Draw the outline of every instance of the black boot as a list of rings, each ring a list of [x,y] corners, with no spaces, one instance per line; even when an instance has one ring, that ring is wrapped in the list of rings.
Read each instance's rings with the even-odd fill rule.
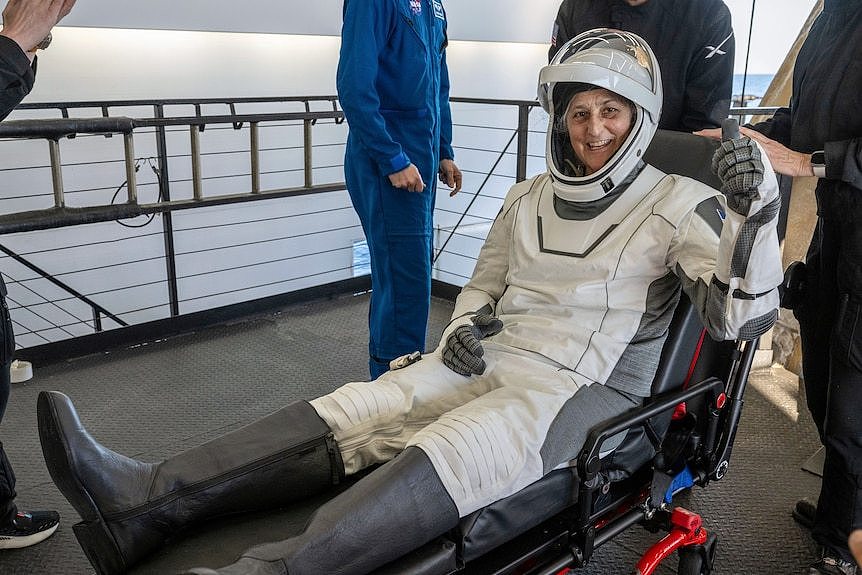
[[[344,472],[340,456],[329,428],[308,403],[294,403],[254,423],[158,463],[145,463],[118,454],[99,445],[83,427],[69,398],[60,392],[41,392],[37,404],[40,439],[47,466],[54,482],[84,520],[72,528],[87,556],[100,575],[113,575],[124,572],[140,559],[159,547],[179,530],[206,519],[242,511],[268,509],[317,493],[338,482]]]
[[[257,546],[249,550],[234,564],[217,570],[202,568],[189,571],[188,575],[363,575],[400,557],[455,527],[460,519],[457,508],[442,484],[427,455],[420,448],[410,447],[393,460],[373,472],[319,508],[302,534],[284,541]]]

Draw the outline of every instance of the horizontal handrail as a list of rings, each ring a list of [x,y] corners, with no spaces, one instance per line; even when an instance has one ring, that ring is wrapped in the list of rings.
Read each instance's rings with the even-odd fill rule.
[[[227,124],[254,123],[278,121],[314,121],[328,119],[339,120],[344,117],[343,112],[338,111],[326,112],[293,112],[204,116],[190,116],[163,118],[143,118],[111,117],[12,120],[0,123],[0,138],[29,138],[58,139],[64,137],[72,137],[78,134],[130,134],[136,128],[179,126],[202,126],[212,124]]]
[[[0,214],[0,235],[4,234],[35,231],[133,218],[147,215],[165,213],[196,208],[218,206],[271,199],[291,197],[346,190],[344,182],[306,187],[285,188],[261,191],[253,194],[249,192],[196,199],[170,200],[147,204],[128,203],[86,207],[70,207],[66,206],[20,212],[12,214]]]
[[[109,118],[53,119],[10,120],[0,123],[0,138],[34,138],[55,139],[82,134],[110,134],[117,133],[128,134],[132,132],[135,126],[135,121],[130,118],[122,117],[113,117]]]
[[[231,109],[231,113],[235,113],[235,105],[242,104],[291,103],[303,103],[308,111],[311,102],[329,102],[337,111],[337,95],[313,95],[311,96],[294,96],[219,98],[144,99],[134,100],[84,101],[54,102],[30,102],[21,104],[15,109],[22,110],[38,110],[55,109],[59,110],[64,118],[69,118],[69,110],[84,108],[100,108],[104,117],[110,116],[109,108],[124,107],[151,107],[163,112],[166,106],[192,105],[198,110],[205,105],[225,105]]]

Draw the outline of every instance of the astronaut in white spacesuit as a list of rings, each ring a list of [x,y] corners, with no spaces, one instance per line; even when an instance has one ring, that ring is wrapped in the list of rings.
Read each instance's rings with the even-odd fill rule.
[[[234,564],[217,570],[195,568],[194,574],[365,574],[453,528],[464,515],[512,494],[575,458],[590,427],[639,405],[648,394],[680,289],[686,291],[714,339],[753,339],[767,330],[775,320],[782,273],[775,228],[779,201],[774,175],[755,144],[746,138],[724,142],[714,161],[724,195],[693,180],[660,172],[641,160],[657,126],[662,101],[660,72],[650,48],[633,33],[590,31],[571,40],[540,73],[539,99],[549,115],[547,150],[548,172],[512,187],[481,251],[474,274],[457,299],[452,320],[435,352],[370,382],[353,382],[313,401],[295,403],[244,428],[156,464],[138,462],[105,449],[86,433],[66,395],[44,391],[39,398],[39,425],[46,462],[57,485],[83,518],[75,533],[100,574],[121,573],[182,527],[225,513],[276,506],[320,490],[370,465],[385,463],[320,508],[300,536],[252,548]]]

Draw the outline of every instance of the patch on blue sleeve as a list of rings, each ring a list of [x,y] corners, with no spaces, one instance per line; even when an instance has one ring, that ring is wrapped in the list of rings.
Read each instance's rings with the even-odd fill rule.
[[[445,15],[442,4],[439,0],[432,0],[432,4],[434,12],[435,17],[442,20],[445,20]]]

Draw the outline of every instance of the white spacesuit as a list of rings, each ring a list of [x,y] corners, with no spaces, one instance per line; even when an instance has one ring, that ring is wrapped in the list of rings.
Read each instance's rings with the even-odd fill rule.
[[[512,187],[480,253],[473,276],[457,299],[452,320],[436,352],[370,382],[352,382],[319,399],[290,405],[263,420],[157,465],[126,461],[85,435],[68,398],[55,393],[39,396],[40,435],[51,475],[85,520],[81,545],[101,563],[100,573],[114,573],[146,554],[170,534],[163,526],[177,528],[249,505],[248,491],[283,502],[377,463],[386,463],[320,508],[301,536],[251,549],[237,562],[218,573],[364,574],[456,526],[459,517],[512,494],[575,457],[591,427],[636,406],[647,395],[681,288],[689,295],[714,338],[754,338],[768,329],[775,319],[782,276],[775,228],[779,202],[775,177],[747,139],[725,142],[718,170],[729,198],[691,179],[662,173],[640,160],[656,129],[662,98],[658,66],[648,46],[633,33],[594,30],[570,41],[540,74],[540,100],[549,114],[548,172]],[[577,90],[609,89],[631,105],[631,121],[616,150],[598,170],[582,170],[561,117]],[[148,485],[144,502],[117,488],[127,483],[132,491]]]
[[[727,208],[721,193],[689,178],[665,174],[639,160],[655,132],[661,101],[659,71],[648,49],[627,33],[611,40],[639,51],[631,55],[599,45],[594,38],[569,44],[541,74],[540,100],[550,114],[547,153],[549,172],[512,187],[480,253],[473,276],[457,298],[453,319],[437,351],[406,369],[393,371],[370,383],[350,384],[311,403],[332,428],[348,472],[386,460],[413,444],[427,453],[462,516],[519,490],[575,456],[581,444],[571,444],[572,424],[586,433],[591,422],[564,417],[579,389],[599,383],[619,392],[593,390],[602,396],[579,399],[604,420],[633,406],[631,402],[647,396],[681,286],[694,303],[714,339],[753,338],[767,330],[776,318],[777,287],[782,277],[776,231],[778,199],[777,184],[768,166],[748,218]],[[562,79],[608,88],[636,103],[636,120],[627,140],[598,174],[569,176],[558,148],[568,145],[567,133],[556,128],[561,111],[553,109],[554,90]],[[467,378],[446,369],[442,359],[452,329],[482,310],[502,321],[502,330],[483,341],[486,370]]]

